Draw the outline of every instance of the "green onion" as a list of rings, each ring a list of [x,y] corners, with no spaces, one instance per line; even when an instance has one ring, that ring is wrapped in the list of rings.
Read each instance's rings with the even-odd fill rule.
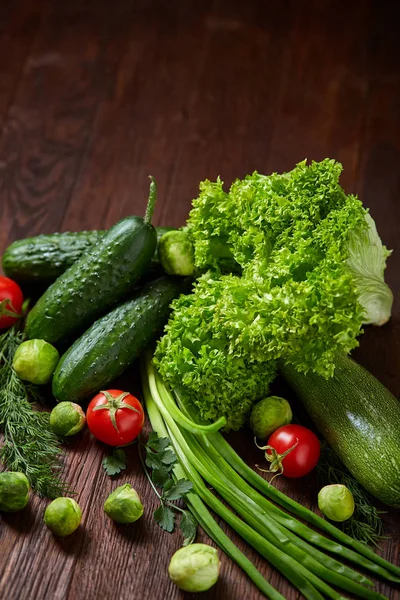
[[[216,522],[198,495],[193,492],[189,492],[186,497],[186,501],[189,508],[206,533],[213,539],[216,544],[220,546],[229,557],[236,562],[262,592],[272,600],[285,600],[283,596],[272,587],[251,562],[235,545],[223,531]],[[168,437],[168,433],[161,415],[150,393],[146,371],[143,369],[144,365],[142,362],[142,375],[143,393],[147,411],[153,430],[157,433],[159,437]],[[179,463],[174,469],[174,473],[177,479],[186,478],[186,473]]]
[[[208,425],[201,425],[188,418],[178,407],[174,399],[168,390],[164,386],[163,393],[163,402],[173,419],[180,424],[180,426],[189,431],[196,434],[201,433],[212,433],[217,431],[226,425],[226,418],[224,417],[219,418],[216,422]]]

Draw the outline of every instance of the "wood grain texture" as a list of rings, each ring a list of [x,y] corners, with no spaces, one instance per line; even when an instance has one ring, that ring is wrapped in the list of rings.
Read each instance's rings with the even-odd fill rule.
[[[41,232],[107,227],[125,215],[144,213],[150,173],[158,179],[159,192],[155,224],[179,226],[184,222],[200,180],[220,176],[227,183],[256,169],[264,172],[287,170],[300,160],[333,157],[344,163],[343,183],[348,191],[356,191],[369,207],[385,243],[394,250],[386,275],[396,297],[392,321],[380,329],[368,327],[354,356],[396,394],[400,396],[400,277],[399,273],[400,239],[400,98],[399,5],[372,0],[338,1],[325,0],[276,2],[211,0],[200,3],[154,0],[71,0],[65,3],[60,0],[4,0],[0,7],[0,252],[14,239]],[[24,512],[0,517],[0,597],[15,600],[126,600],[134,596],[147,600],[176,600],[186,597],[169,582],[166,572],[171,553],[180,546],[180,534],[168,535],[155,526],[151,515],[157,503],[143,474],[135,446],[129,450],[129,471],[111,480],[100,465],[107,450],[85,431],[67,444],[64,474],[84,512],[83,524],[72,537],[59,541],[41,523],[47,502],[34,496]],[[128,480],[138,491],[146,507],[144,518],[130,526],[115,526],[105,515],[101,506],[111,490]],[[256,600],[262,596],[233,563],[222,555],[222,575],[216,587],[200,597],[211,600]],[[222,525],[276,588],[289,600],[300,598],[299,594],[269,565]],[[280,480],[276,485],[314,510],[318,485],[313,473],[300,483]],[[390,539],[382,545],[382,554],[398,565],[400,548],[399,512],[392,510],[383,516]],[[229,437],[251,466],[259,460],[248,431]],[[117,384],[139,394],[137,369],[133,369]],[[400,599],[399,590],[379,582],[378,589],[392,600]],[[209,541],[200,531],[198,541]]]

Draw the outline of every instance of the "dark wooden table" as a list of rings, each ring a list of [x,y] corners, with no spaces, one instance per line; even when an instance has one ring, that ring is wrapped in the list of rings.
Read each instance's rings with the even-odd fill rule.
[[[399,3],[367,0],[348,2],[323,0],[267,2],[263,0],[233,1],[143,0],[1,0],[0,7],[0,252],[14,239],[43,232],[109,227],[124,215],[144,213],[149,174],[155,175],[160,190],[155,223],[176,226],[183,224],[201,179],[219,176],[227,183],[256,169],[265,172],[291,169],[298,160],[334,157],[344,164],[342,183],[349,192],[357,192],[374,217],[384,242],[396,251],[387,268],[387,280],[396,296],[392,321],[381,329],[369,328],[354,356],[384,382],[396,395],[400,395],[400,275],[400,88],[398,26],[400,16]],[[142,472],[135,450],[131,451],[128,473],[112,481],[100,466],[105,449],[86,432],[68,444],[64,476],[76,491],[84,514],[83,525],[71,538],[56,540],[41,523],[46,502],[34,496],[27,510],[0,519],[0,597],[12,600],[178,599],[185,596],[169,582],[166,571],[171,553],[179,547],[180,537],[162,532],[151,519],[155,500]],[[135,486],[147,507],[143,520],[132,526],[114,526],[105,516],[101,507],[108,493],[125,479]],[[221,580],[204,598],[237,600],[260,598],[260,594],[232,562],[223,557]],[[399,561],[399,511],[389,511],[384,517],[389,540],[382,545],[384,555],[394,562]],[[317,484],[312,474],[300,484],[278,482],[292,496],[315,509]],[[296,591],[251,550],[247,551],[260,569],[288,599],[299,598]],[[243,450],[252,443],[246,431],[234,439]],[[378,589],[394,600],[400,592],[379,582]],[[136,390],[139,384],[131,372],[129,385]],[[254,465],[255,457],[251,452],[244,455]]]

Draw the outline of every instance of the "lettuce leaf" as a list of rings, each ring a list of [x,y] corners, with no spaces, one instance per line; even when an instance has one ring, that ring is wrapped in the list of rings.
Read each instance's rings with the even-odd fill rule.
[[[386,266],[386,261],[391,252],[382,243],[373,220],[369,213],[365,213],[365,220],[368,228],[357,230],[351,234],[347,244],[348,257],[347,264],[352,274],[358,295],[358,299],[364,310],[363,324],[383,325],[390,319],[393,300],[393,294],[384,280],[384,273]]]
[[[372,220],[356,196],[346,195],[339,182],[342,165],[330,159],[308,165],[303,160],[290,173],[266,175],[255,173],[235,182],[227,194],[221,181],[203,182],[187,223],[187,229],[194,245],[196,267],[207,272],[199,278],[192,293],[175,301],[172,315],[164,336],[157,346],[155,361],[164,379],[171,385],[179,388],[183,398],[197,406],[203,418],[213,419],[225,414],[229,421],[228,428],[236,429],[242,425],[253,403],[265,395],[275,375],[277,360],[292,364],[301,372],[315,371],[325,377],[333,376],[333,358],[337,351],[348,353],[357,345],[363,323],[382,322],[390,315],[391,293],[382,279],[388,252],[381,242]]]

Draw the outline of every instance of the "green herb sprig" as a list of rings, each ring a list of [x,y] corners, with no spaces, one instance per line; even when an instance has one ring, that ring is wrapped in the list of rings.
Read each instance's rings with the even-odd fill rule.
[[[60,479],[59,472],[61,468],[61,448],[57,438],[50,429],[48,412],[34,411],[31,401],[40,401],[40,394],[35,387],[20,380],[12,367],[12,362],[16,349],[24,340],[24,336],[16,324],[0,336],[0,428],[4,435],[4,443],[0,451],[0,459],[7,469],[24,473],[37,493],[42,496],[54,498],[64,494],[68,491],[65,483]]]
[[[183,478],[177,480],[173,478],[173,470],[177,462],[177,458],[171,447],[170,441],[167,437],[159,438],[155,432],[151,432],[146,445],[146,456],[144,460],[141,451],[141,446],[139,442],[139,454],[146,476],[159,500],[160,504],[154,512],[153,517],[160,527],[170,533],[174,531],[177,512],[181,513],[179,527],[184,537],[183,546],[191,544],[195,539],[197,528],[196,520],[189,511],[183,509],[172,502],[181,499],[193,488],[193,483]],[[157,487],[162,488],[162,493],[158,492]],[[152,475],[150,475],[149,469],[152,469]]]
[[[108,476],[112,476],[116,475],[125,470],[127,466],[126,457],[126,452],[120,448],[114,448],[111,455],[108,456],[103,459],[102,464]]]
[[[317,467],[317,475],[323,485],[334,484],[343,484],[350,490],[353,495],[355,503],[355,509],[352,517],[345,522],[337,524],[343,531],[355,539],[366,544],[378,545],[380,541],[384,539],[384,526],[380,516],[383,512],[377,510],[373,503],[373,499],[360,485],[347,469],[329,446],[325,443],[321,449],[321,455]]]

